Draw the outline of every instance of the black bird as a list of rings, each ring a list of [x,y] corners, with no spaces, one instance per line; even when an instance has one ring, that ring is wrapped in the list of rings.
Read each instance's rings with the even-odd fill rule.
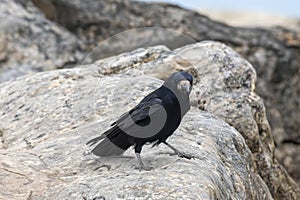
[[[93,145],[100,141],[100,142],[92,151],[92,153],[98,156],[107,156],[120,155],[126,151],[130,146],[134,146],[139,165],[139,169],[150,170],[142,162],[140,155],[143,145],[147,143],[154,143],[152,147],[164,143],[174,151],[178,156],[190,159],[190,157],[182,153],[166,141],[168,137],[172,135],[179,125],[183,117],[188,111],[190,108],[190,104],[189,95],[191,91],[193,83],[193,78],[189,73],[182,71],[174,73],[165,81],[161,87],[147,95],[140,103],[128,112],[124,113],[121,117],[111,124],[112,127],[101,135],[87,142],[88,145]]]

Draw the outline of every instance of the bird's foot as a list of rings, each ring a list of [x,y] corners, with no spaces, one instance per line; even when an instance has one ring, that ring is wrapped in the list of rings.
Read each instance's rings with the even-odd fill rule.
[[[150,167],[148,167],[144,165],[140,165],[138,166],[134,166],[135,169],[139,169],[140,173],[143,169],[143,171],[150,171],[154,168]]]
[[[165,144],[173,150],[175,154],[179,156],[180,157],[188,159],[191,159],[193,157],[190,155],[186,155],[188,154],[183,153],[176,148],[171,145],[165,141],[163,143]]]
[[[153,168],[149,167],[146,167],[143,163],[140,156],[140,153],[136,153],[136,156],[138,161],[139,167],[138,168],[140,172],[142,169],[146,171],[149,171]]]
[[[177,155],[182,158],[191,159],[192,157],[193,156],[177,151],[179,152],[176,152]]]

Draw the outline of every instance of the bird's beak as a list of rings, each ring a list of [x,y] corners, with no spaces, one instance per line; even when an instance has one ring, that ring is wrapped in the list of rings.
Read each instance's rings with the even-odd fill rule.
[[[187,80],[183,80],[179,81],[179,82],[177,86],[177,88],[180,92],[181,91],[186,94],[189,94],[191,90],[191,86],[189,81]]]

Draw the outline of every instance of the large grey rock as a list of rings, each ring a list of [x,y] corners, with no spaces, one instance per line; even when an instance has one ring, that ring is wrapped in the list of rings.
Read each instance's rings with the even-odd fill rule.
[[[217,43],[199,43],[194,45],[190,45],[171,52],[169,56],[160,56],[158,60],[153,60],[154,64],[150,64],[136,65],[137,60],[135,54],[131,55],[125,54],[118,56],[109,58],[95,62],[100,65],[103,63],[113,63],[101,69],[100,73],[104,74],[117,73],[127,73],[134,74],[137,68],[143,72],[136,72],[139,74],[144,73],[161,78],[165,78],[161,75],[176,70],[184,69],[189,71],[194,74],[197,87],[193,89],[195,90],[197,98],[193,98],[193,103],[201,109],[211,112],[220,117],[233,126],[244,136],[247,144],[251,150],[257,167],[257,171],[264,179],[268,185],[274,197],[280,199],[282,198],[293,199],[287,191],[294,190],[295,195],[299,189],[297,185],[290,178],[286,178],[287,174],[285,170],[277,161],[274,156],[274,142],[272,138],[271,131],[266,115],[265,107],[262,100],[254,91],[255,90],[256,74],[254,68],[237,54],[230,49]],[[124,69],[125,63],[122,61],[127,61],[128,68]],[[133,70],[131,66],[137,66]],[[143,57],[146,53],[140,55]]]
[[[83,67],[39,73],[3,83],[0,88],[0,102],[1,112],[0,129],[1,133],[0,164],[0,183],[1,199],[91,199],[95,198],[120,199],[148,198],[157,199],[175,199],[180,198],[201,199],[270,199],[274,198],[299,199],[299,189],[273,156],[274,148],[262,100],[254,93],[256,77],[255,71],[250,64],[229,48],[219,43],[204,42],[170,51],[165,47],[155,47],[148,49],[139,49],[133,52],[105,59]],[[153,171],[140,173],[132,167],[136,162],[132,151],[128,150],[123,158],[97,158],[90,154],[85,142],[104,131],[114,119],[133,106],[149,92],[158,87],[162,82],[157,77],[162,79],[178,69],[189,70],[195,76],[195,84],[192,96],[192,109],[185,117],[180,127],[169,142],[195,157],[192,161],[175,157],[166,147],[145,148],[142,155],[147,165],[154,167]],[[207,111],[203,112],[198,107]]]
[[[299,33],[279,27],[268,30],[231,27],[214,21],[194,11],[183,9],[177,6],[159,3],[147,4],[143,2],[112,0],[91,0],[87,1],[79,0],[70,1],[66,0],[2,0],[0,6],[0,83],[33,72],[72,67],[81,63],[82,55],[101,42],[101,48],[97,48],[84,63],[89,63],[103,57],[120,53],[140,47],[148,47],[153,45],[162,44],[167,46],[171,49],[198,41],[210,39],[223,42],[232,47],[250,61],[256,69],[258,76],[256,92],[264,99],[271,128],[277,148],[276,155],[295,179],[300,173],[300,168],[297,160],[300,160],[300,156],[297,152],[299,147],[299,129],[300,119],[299,115],[300,67],[299,53],[300,40]],[[158,28],[138,29],[109,38],[113,35],[137,27],[153,27],[168,28],[169,32]],[[42,11],[47,18],[58,23],[66,28],[66,30],[57,24],[46,19],[41,12]],[[293,153],[285,150],[293,147]],[[283,158],[292,160],[286,163]],[[34,7],[32,1],[39,9]]]
[[[29,1],[23,0],[21,1],[1,0],[0,5],[0,82],[11,80],[17,77],[35,72],[46,71],[61,68],[70,67],[70,64],[78,62],[83,58],[83,54],[80,49],[82,44],[78,38],[73,34],[65,30],[65,28],[61,27],[45,18],[43,14]]]

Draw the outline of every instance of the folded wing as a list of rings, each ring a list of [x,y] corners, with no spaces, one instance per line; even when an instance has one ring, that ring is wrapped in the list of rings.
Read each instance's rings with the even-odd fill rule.
[[[151,123],[151,119],[160,116],[164,113],[164,109],[162,105],[162,100],[155,94],[152,93],[147,96],[136,106],[128,112],[124,113],[118,120],[111,124],[112,127],[101,135],[87,142],[88,145],[93,145],[100,142],[92,151],[95,155],[102,156],[119,155],[125,152],[130,146],[134,144],[135,138],[139,136],[144,137],[144,136],[140,134],[144,134],[142,127],[145,127]]]

